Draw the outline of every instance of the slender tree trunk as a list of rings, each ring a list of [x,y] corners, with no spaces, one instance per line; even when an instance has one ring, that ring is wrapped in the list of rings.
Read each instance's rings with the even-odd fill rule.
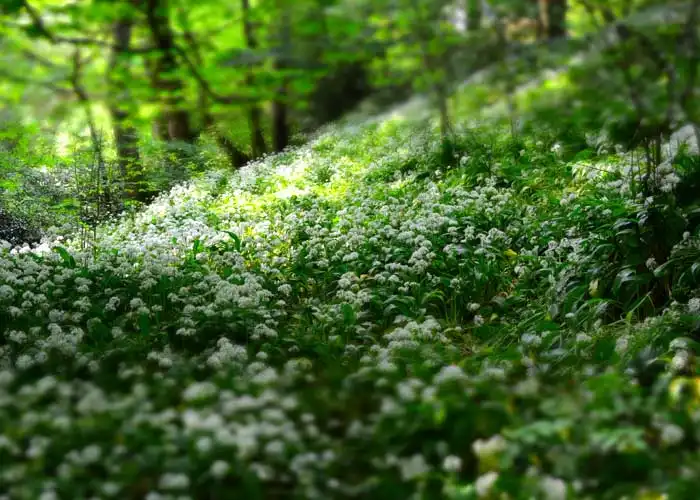
[[[81,81],[81,76],[83,60],[81,56],[80,49],[76,48],[73,54],[73,65],[70,80],[74,93],[79,103],[84,109],[88,126],[94,155],[97,167],[94,171],[93,185],[89,186],[88,199],[94,196],[97,200],[94,206],[96,212],[92,215],[88,209],[83,213],[84,221],[88,222],[95,231],[97,223],[102,220],[105,197],[103,189],[103,180],[105,180],[105,164],[102,152],[102,145],[97,128],[89,96]],[[83,209],[88,208],[84,204]]]
[[[84,109],[88,125],[92,146],[98,162],[98,175],[102,176],[104,168],[104,160],[102,154],[102,148],[89,97],[81,82],[82,60],[80,49],[75,49],[73,56],[73,70],[70,80],[75,95],[78,101]]]
[[[515,83],[512,71],[508,66],[506,59],[508,40],[507,42],[505,20],[502,18],[497,18],[495,25],[495,29],[498,41],[497,50],[497,59],[503,67],[505,75],[504,80],[506,104],[510,122],[510,129],[511,135],[514,139],[518,134],[518,119],[517,114],[518,112],[514,96],[515,88]]]
[[[143,0],[145,4],[145,14],[152,41],[159,51],[159,55],[154,64],[152,72],[152,82],[164,105],[164,116],[167,121],[167,134],[170,140],[192,143],[197,135],[192,130],[189,113],[186,109],[183,95],[184,83],[176,74],[179,69],[176,53],[175,41],[168,14],[168,0]]]
[[[278,89],[278,95],[272,103],[273,146],[274,152],[282,152],[288,145],[290,132],[289,132],[287,112],[287,105],[283,100],[286,96],[286,83]]]
[[[546,14],[547,10],[547,0],[536,0],[538,5],[537,14],[535,17],[536,40],[540,41],[546,38],[546,26],[547,18]]]
[[[482,11],[482,0],[466,0],[466,6],[465,10],[467,23],[466,26],[468,32],[473,32],[479,30],[481,26],[483,12]]]
[[[566,37],[567,35],[566,21],[567,5],[567,0],[539,0],[540,22],[544,28],[544,32],[547,39],[551,40]]]
[[[213,131],[217,144],[224,152],[228,158],[231,165],[234,169],[240,168],[250,161],[251,158],[247,155],[228,137],[220,131],[216,129],[216,122],[211,113],[207,111],[204,118],[206,127]]]
[[[262,113],[260,107],[254,104],[249,108],[249,121],[251,136],[251,148],[253,158],[258,157],[266,152],[266,146],[262,126]],[[256,37],[255,37],[252,23],[250,19],[250,9],[249,0],[241,0],[242,4],[243,18],[243,29],[247,47],[250,50],[256,50],[258,46]],[[253,75],[249,72],[246,77],[246,85],[251,86],[255,84]]]
[[[275,152],[280,152],[288,146],[290,134],[288,120],[288,111],[287,107],[288,91],[287,77],[283,75],[281,78],[281,83],[272,102],[272,136],[273,148]],[[280,56],[275,59],[274,64],[274,70],[283,73],[286,68],[286,57],[289,52],[291,41],[291,37],[290,14],[286,5],[281,5],[277,2],[281,18],[280,34],[278,44]]]
[[[143,171],[140,159],[137,129],[129,122],[130,114],[129,110],[130,98],[125,80],[128,76],[128,60],[132,29],[132,20],[128,18],[117,19],[112,26],[113,47],[109,62],[107,81],[109,88],[109,111],[111,115],[117,160],[122,181],[125,187],[125,195],[129,198],[145,201],[143,194]]]
[[[445,85],[441,84],[437,86],[436,94],[437,93],[438,104],[440,119],[440,132],[442,140],[448,139],[452,134],[452,129],[449,114],[449,104],[447,90]]]
[[[423,11],[419,3],[415,0],[412,6],[418,19],[416,32],[425,69],[433,80],[431,84],[432,95],[437,104],[440,122],[440,135],[443,140],[448,139],[452,134],[449,116],[448,70],[446,50],[432,51],[430,45],[435,36],[428,27],[428,23],[440,21],[440,12],[431,10]]]
[[[249,112],[249,120],[251,131],[251,148],[253,157],[256,158],[263,155],[267,150],[262,127],[262,112],[259,106],[253,105]]]

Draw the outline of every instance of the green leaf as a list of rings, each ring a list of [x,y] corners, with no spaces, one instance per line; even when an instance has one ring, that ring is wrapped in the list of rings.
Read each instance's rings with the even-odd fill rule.
[[[353,307],[349,303],[344,303],[341,308],[343,315],[345,325],[348,326],[355,324],[356,320],[356,314]]]
[[[616,276],[614,283],[613,288],[614,293],[618,293],[623,285],[636,281],[638,278],[634,269],[628,268],[621,270]]]
[[[676,263],[675,259],[671,259],[656,268],[653,273],[655,277],[659,278],[667,275],[672,268],[671,266]]]
[[[0,3],[0,14],[6,15],[10,15],[15,14],[19,12],[23,6],[23,0],[3,0]]]
[[[139,317],[139,327],[141,334],[146,335],[150,334],[150,319],[148,315],[149,314],[140,314]]]
[[[440,403],[438,407],[435,411],[434,416],[434,424],[440,426],[446,419],[447,414],[445,405]]]
[[[200,239],[198,238],[196,238],[193,243],[192,251],[195,256],[199,253],[202,248],[202,244]]]
[[[234,247],[236,251],[240,253],[242,247],[242,243],[240,238],[234,233],[230,231],[224,231],[233,239],[234,243]]]
[[[697,279],[700,275],[700,262],[695,262],[691,267],[691,272],[694,278]]]
[[[72,255],[63,247],[56,246],[51,249],[60,255],[65,265],[73,270],[76,266],[76,262]]]

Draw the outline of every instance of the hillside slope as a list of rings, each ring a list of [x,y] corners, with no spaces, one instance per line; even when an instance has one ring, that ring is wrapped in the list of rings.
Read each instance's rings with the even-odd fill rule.
[[[100,228],[93,248],[80,249],[77,242],[48,242],[33,251],[4,248],[0,253],[0,486],[12,498],[476,498],[593,498],[691,498],[700,470],[697,442],[700,379],[695,376],[694,353],[700,322],[700,245],[697,210],[675,191],[688,185],[694,159],[681,155],[658,170],[652,197],[644,197],[634,179],[636,158],[587,150],[571,151],[543,133],[514,138],[493,123],[487,129],[458,127],[455,146],[448,151],[418,113],[404,111],[327,130],[305,147],[263,160],[233,175],[218,173],[172,190],[133,218]]]

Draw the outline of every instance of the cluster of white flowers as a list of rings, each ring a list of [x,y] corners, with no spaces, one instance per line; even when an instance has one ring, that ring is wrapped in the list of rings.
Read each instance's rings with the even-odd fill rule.
[[[495,435],[487,440],[478,439],[473,443],[472,448],[476,456],[483,460],[497,455],[506,449],[507,443],[503,437],[499,435]]]

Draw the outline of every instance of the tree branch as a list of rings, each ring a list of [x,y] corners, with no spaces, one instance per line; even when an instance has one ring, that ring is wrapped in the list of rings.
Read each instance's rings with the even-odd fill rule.
[[[74,93],[69,89],[58,86],[57,83],[64,82],[65,78],[58,78],[54,80],[44,81],[35,80],[19,75],[14,74],[0,67],[0,76],[9,81],[25,85],[35,85],[44,87],[61,95],[68,96],[72,95]]]
[[[33,25],[41,36],[55,44],[69,44],[77,46],[95,46],[113,49],[116,47],[112,43],[97,39],[84,37],[71,37],[59,36],[55,34],[47,27],[38,11],[31,6],[28,0],[22,0],[22,4],[32,20]],[[145,47],[133,47],[129,49],[129,53],[147,53],[157,51],[158,47],[147,46]]]
[[[50,41],[55,44],[71,44],[77,46],[95,46],[109,48],[113,50],[118,49],[113,43],[96,39],[81,37],[65,37],[56,35],[48,29],[38,11],[32,7],[28,0],[22,0],[22,4],[25,8],[32,20],[34,26],[42,37]],[[236,94],[222,95],[215,92],[209,83],[201,74],[185,50],[179,44],[174,44],[175,51],[185,64],[189,72],[207,95],[216,102],[221,104],[248,103],[253,103],[258,101],[258,99]],[[144,47],[131,47],[125,52],[132,53],[141,53],[156,52],[160,50],[158,47],[150,46]]]
[[[22,53],[26,58],[39,64],[45,67],[53,69],[57,69],[59,66],[48,59],[40,55],[35,53],[28,49],[22,49]]]
[[[258,99],[238,94],[234,94],[222,95],[215,92],[207,80],[201,75],[196,66],[187,53],[181,46],[175,44],[174,47],[175,50],[187,67],[191,75],[195,80],[203,91],[214,101],[221,104],[234,104],[253,103],[258,102]]]

